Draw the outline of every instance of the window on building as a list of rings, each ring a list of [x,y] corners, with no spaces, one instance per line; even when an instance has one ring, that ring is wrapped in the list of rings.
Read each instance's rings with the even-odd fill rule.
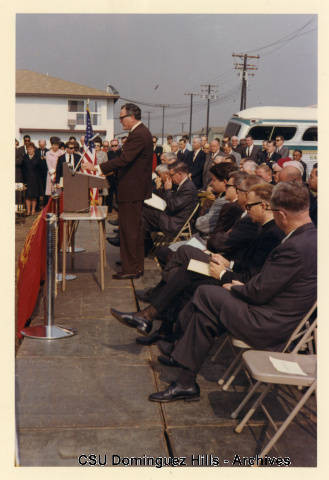
[[[68,119],[72,119],[76,120],[76,125],[81,126],[86,125],[86,114],[87,100],[68,100]],[[91,100],[89,103],[89,107],[92,125],[101,125],[101,120],[99,110],[99,102],[95,100]]]

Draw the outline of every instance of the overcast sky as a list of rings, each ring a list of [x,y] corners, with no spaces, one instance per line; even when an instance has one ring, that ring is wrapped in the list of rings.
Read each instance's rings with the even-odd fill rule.
[[[240,110],[241,80],[234,69],[232,53],[260,54],[260,60],[248,60],[259,68],[249,80],[247,98],[247,107],[262,105],[306,106],[317,104],[317,15],[281,15],[277,14],[245,15],[214,14],[210,15],[178,14],[106,14],[95,15],[87,14],[19,14],[16,18],[16,65],[18,69],[28,69],[103,90],[108,83],[114,86],[122,97],[152,104],[190,104],[185,92],[201,93],[200,84],[209,83],[217,86],[217,100],[210,108],[210,126],[221,126],[226,124],[232,114]],[[189,106],[182,109],[167,108],[165,112],[165,133],[181,133],[182,127],[188,132],[189,122]],[[162,133],[162,108],[141,105],[143,118],[147,124],[147,111],[151,112],[150,128],[153,133]],[[194,96],[193,131],[206,126],[206,101]],[[115,116],[119,114],[120,101],[116,103]],[[120,128],[116,120],[114,133],[119,133]]]

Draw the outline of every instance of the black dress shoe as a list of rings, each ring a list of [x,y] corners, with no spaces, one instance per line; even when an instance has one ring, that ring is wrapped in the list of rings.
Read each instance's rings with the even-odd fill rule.
[[[141,272],[135,273],[136,274],[130,273],[119,272],[112,275],[113,280],[114,279],[120,280],[127,279],[137,279],[141,277],[144,273],[145,272]]]
[[[123,261],[119,260],[114,263],[118,266],[122,266],[122,262]]]
[[[107,237],[107,241],[112,245],[118,247],[120,246],[120,238],[118,237]]]
[[[112,219],[114,220],[109,219],[108,222],[110,224],[114,226],[118,226],[119,224],[119,223],[118,219]]]
[[[142,317],[139,317],[138,314],[133,312],[129,313],[121,312],[115,309],[111,308],[112,315],[122,323],[129,327],[136,328],[138,332],[144,335],[148,335],[152,328],[152,322]]]
[[[151,345],[162,339],[167,338],[162,334],[161,334],[159,329],[158,329],[146,337],[140,337],[136,338],[136,343],[147,346],[150,345]]]
[[[120,230],[118,229],[120,228],[115,228],[114,230],[113,228],[113,233],[117,233],[118,234]]]
[[[156,402],[168,403],[173,401],[182,399],[186,401],[200,401],[200,389],[197,383],[195,383],[192,386],[186,387],[175,382],[172,382],[166,390],[159,392],[154,393],[149,396],[149,400]]]
[[[180,364],[174,360],[171,356],[164,355],[160,355],[159,357],[158,355],[158,361],[163,364],[167,366],[172,366],[170,367],[176,366],[180,366]]]

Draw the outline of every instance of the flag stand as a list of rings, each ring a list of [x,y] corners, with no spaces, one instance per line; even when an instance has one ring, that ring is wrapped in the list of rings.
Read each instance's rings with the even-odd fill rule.
[[[65,328],[54,325],[54,306],[55,284],[55,260],[56,240],[57,219],[56,214],[48,213],[46,217],[47,228],[46,232],[47,240],[46,263],[46,286],[45,317],[46,325],[41,325],[25,328],[20,332],[26,337],[52,340],[53,339],[65,338],[73,335],[77,332]]]

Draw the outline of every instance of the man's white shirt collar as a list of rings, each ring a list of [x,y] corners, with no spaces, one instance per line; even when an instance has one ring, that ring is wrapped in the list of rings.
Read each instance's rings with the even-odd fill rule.
[[[188,178],[188,176],[186,176],[179,184],[177,188],[177,192],[183,184]]]
[[[134,131],[132,130],[134,130],[143,122],[141,121],[138,122],[131,128],[130,133]]]

